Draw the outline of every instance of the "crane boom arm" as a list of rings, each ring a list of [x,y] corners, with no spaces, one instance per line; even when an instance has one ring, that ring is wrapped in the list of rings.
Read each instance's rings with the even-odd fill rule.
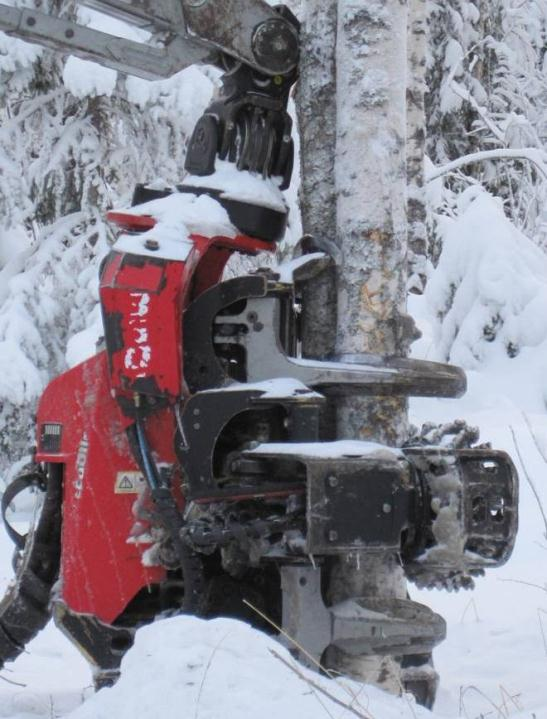
[[[83,26],[73,21],[28,9],[20,9],[0,4],[0,31],[29,42],[95,62],[122,72],[149,79],[166,78],[195,63],[217,64],[222,55],[227,55],[266,75],[285,75],[294,70],[298,61],[298,37],[295,27],[262,0],[165,0],[153,3],[149,0],[83,0],[82,4],[87,5],[105,14],[119,18],[167,38],[162,48],[119,37]]]
[[[56,17],[32,10],[22,10],[0,5],[0,29],[7,34],[50,49],[79,57],[125,73],[151,80],[167,77],[192,64],[206,60],[211,53],[206,46],[193,39],[176,38],[163,48],[158,48],[88,28],[68,20]]]

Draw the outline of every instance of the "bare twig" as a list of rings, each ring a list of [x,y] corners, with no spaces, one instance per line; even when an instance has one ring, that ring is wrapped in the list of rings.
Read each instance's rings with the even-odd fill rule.
[[[503,708],[494,703],[484,692],[477,687],[473,685],[468,686],[460,689],[460,711],[462,707],[467,717],[464,699],[467,692],[471,690],[475,692],[491,705],[495,711],[498,716],[502,717],[502,719],[507,719],[507,712],[503,712]],[[487,716],[484,713],[483,716]]]
[[[459,707],[458,716],[461,717],[463,712],[464,713],[465,713],[467,719],[467,713],[465,705],[463,701],[463,693],[464,687],[460,685],[459,692]]]
[[[547,457],[543,449],[540,444],[534,431],[532,425],[528,416],[525,412],[521,412],[537,450],[540,455],[545,463],[547,464]]]
[[[515,432],[512,426],[509,427],[519,460],[521,464],[525,477],[536,499],[540,512],[542,516],[545,528],[544,536],[547,538],[547,516],[544,510],[541,499],[531,478],[528,472],[516,438]]]
[[[324,695],[333,702],[356,716],[360,719],[372,719],[372,715],[369,713],[363,713],[354,708],[351,704],[347,704],[329,692],[320,685],[304,675],[297,667],[293,665],[272,649],[269,649],[270,653],[294,673],[303,681],[318,692]]]
[[[322,699],[320,694],[312,687],[310,687],[311,692],[317,700],[318,702],[331,719],[335,719],[333,715],[327,706],[324,700]]]
[[[286,638],[294,646],[315,666],[322,672],[332,680],[338,679],[342,676],[340,672],[328,669],[315,659],[306,649],[269,617],[246,599],[243,602],[276,630],[280,634]],[[351,699],[351,704],[357,703],[360,708],[363,712],[367,711],[358,700],[361,690],[356,694],[346,685],[340,683],[339,686],[348,694]]]
[[[477,622],[481,621],[479,617],[476,605],[474,598],[473,599],[472,597],[466,606],[462,614],[462,616],[460,621],[462,624],[468,611],[470,607],[472,607]]]
[[[269,624],[280,634],[290,641],[292,645],[296,647],[309,661],[321,671],[331,678],[335,678],[338,674],[331,671],[323,666],[301,645],[292,637],[269,617],[246,599],[243,599],[243,603],[246,605]]]
[[[364,691],[365,691],[366,685],[362,684],[358,692],[354,693],[351,688],[346,685],[343,685],[343,689],[350,693],[353,697],[350,703],[351,707],[356,703],[364,712],[368,712],[368,708],[363,706],[359,700],[359,698]]]
[[[23,683],[17,682],[13,680],[11,680],[1,675],[0,676],[0,680],[1,680],[8,684],[24,688],[26,688],[27,685]]]
[[[506,700],[508,699],[515,707],[518,711],[522,711],[522,707],[519,704],[517,700],[519,699],[521,695],[520,693],[512,695],[503,685],[500,685],[500,693],[504,701],[504,705],[508,711]]]
[[[229,636],[230,632],[227,632],[220,640],[214,648],[210,656],[205,669],[199,689],[198,694],[196,701],[196,707],[194,715],[194,719],[197,719],[199,711],[200,703],[201,698],[204,685],[213,660],[218,650],[227,637]]]
[[[531,587],[539,589],[544,592],[547,592],[547,587],[537,584],[523,580],[513,579],[504,579],[498,578],[498,581],[503,582],[508,582],[520,584]]]
[[[515,707],[520,713],[522,709],[517,700],[520,698],[521,694],[512,694],[500,683],[500,692],[502,697],[506,697]]]
[[[538,608],[538,619],[542,636],[543,643],[546,656],[547,656],[547,639],[542,619],[541,614],[545,614],[547,617],[547,613],[544,609]]]

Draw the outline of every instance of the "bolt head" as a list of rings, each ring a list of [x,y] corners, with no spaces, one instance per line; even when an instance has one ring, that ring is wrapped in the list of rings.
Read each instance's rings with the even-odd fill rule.
[[[385,515],[389,514],[392,512],[393,508],[391,504],[386,502],[386,503],[383,504],[382,510]]]
[[[327,480],[328,483],[330,487],[334,488],[338,486],[339,485],[339,481],[337,477],[333,475],[330,475]]]
[[[151,239],[147,239],[144,245],[147,250],[153,251],[157,251],[159,248],[159,243],[157,240]]]

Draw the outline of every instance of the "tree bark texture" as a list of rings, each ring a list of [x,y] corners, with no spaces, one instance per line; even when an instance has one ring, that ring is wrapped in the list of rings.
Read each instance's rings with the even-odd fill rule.
[[[302,17],[300,78],[297,97],[298,117],[301,141],[301,181],[300,202],[304,232],[312,236],[319,247],[325,239],[331,242],[336,242],[336,196],[335,173],[336,121],[336,56],[337,0],[305,0],[302,10]],[[302,349],[304,357],[324,359],[333,355],[335,346],[337,313],[336,308],[335,273],[332,267],[303,289]]]
[[[336,355],[350,361],[366,353],[401,356],[407,354],[409,321],[406,314],[407,252],[406,219],[406,128],[407,2],[397,0],[364,2],[360,0],[338,0],[337,59],[337,132],[335,173],[337,193],[337,239],[341,252],[337,276],[338,317]],[[355,396],[339,404],[338,436],[353,439],[373,439],[394,445],[405,439],[407,431],[406,402],[399,398],[364,398]]]
[[[408,75],[407,98],[407,170],[408,192],[407,214],[408,220],[408,249],[409,273],[408,288],[411,293],[422,294],[426,283],[427,259],[427,214],[424,175],[425,133],[426,122],[425,115],[425,84],[427,37],[427,13],[426,0],[409,0],[408,29]]]
[[[408,349],[409,325],[406,309],[407,261],[406,208],[406,139],[407,6],[405,0],[307,0],[303,21],[303,63],[299,94],[299,116],[302,147],[302,204],[304,232],[336,239],[337,259],[335,271],[308,289],[308,299],[313,298],[303,322],[309,322],[302,348],[307,356],[323,357],[333,355],[345,361],[359,361],[363,354],[405,355]],[[406,598],[406,582],[397,558],[390,554],[353,554],[333,561],[328,578],[327,600],[334,604],[350,597]],[[372,439],[393,445],[405,439],[407,432],[406,401],[396,398],[367,398],[356,396],[338,402],[336,436],[345,439]],[[335,668],[398,693],[400,689],[399,667],[392,657],[348,657],[337,652],[331,658]],[[338,313],[325,312],[326,302],[332,302]],[[337,329],[332,336],[332,321]]]

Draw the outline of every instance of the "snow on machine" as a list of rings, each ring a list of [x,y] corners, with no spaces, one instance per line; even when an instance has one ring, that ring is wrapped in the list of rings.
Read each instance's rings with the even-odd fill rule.
[[[401,449],[337,438],[326,419],[339,398],[347,394],[458,397],[466,390],[464,372],[453,366],[402,358],[367,357],[358,364],[301,357],[303,291],[333,260],[317,251],[277,269],[264,269],[223,281],[223,270],[231,256],[272,252],[285,233],[287,211],[282,194],[292,175],[293,148],[287,102],[298,68],[298,23],[288,10],[256,0],[222,2],[93,0],[86,4],[168,37],[165,47],[141,45],[34,11],[0,6],[0,30],[146,78],[166,76],[194,62],[212,62],[225,68],[222,92],[199,121],[189,144],[184,185],[167,188],[136,187],[133,208],[108,214],[120,234],[99,272],[104,338],[95,356],[52,380],[38,404],[34,463],[5,490],[3,514],[20,491],[34,485],[45,497],[38,522],[25,538],[6,525],[17,546],[16,578],[0,606],[0,663],[13,660],[51,617],[93,664],[97,686],[113,682],[138,627],[166,613],[189,612],[203,617],[236,616],[271,629],[269,622],[281,627],[319,663],[333,647],[347,653],[400,656],[405,684],[423,703],[432,704],[436,679],[429,660],[433,647],[445,637],[444,620],[429,609],[406,599],[379,601],[359,596],[341,606],[327,602],[321,587],[333,557],[357,551],[397,555],[408,577],[419,585],[451,589],[472,586],[472,577],[505,562],[512,551],[517,525],[517,477],[509,456],[486,447],[470,448],[463,424],[429,432]],[[442,442],[450,432],[462,441]]]

